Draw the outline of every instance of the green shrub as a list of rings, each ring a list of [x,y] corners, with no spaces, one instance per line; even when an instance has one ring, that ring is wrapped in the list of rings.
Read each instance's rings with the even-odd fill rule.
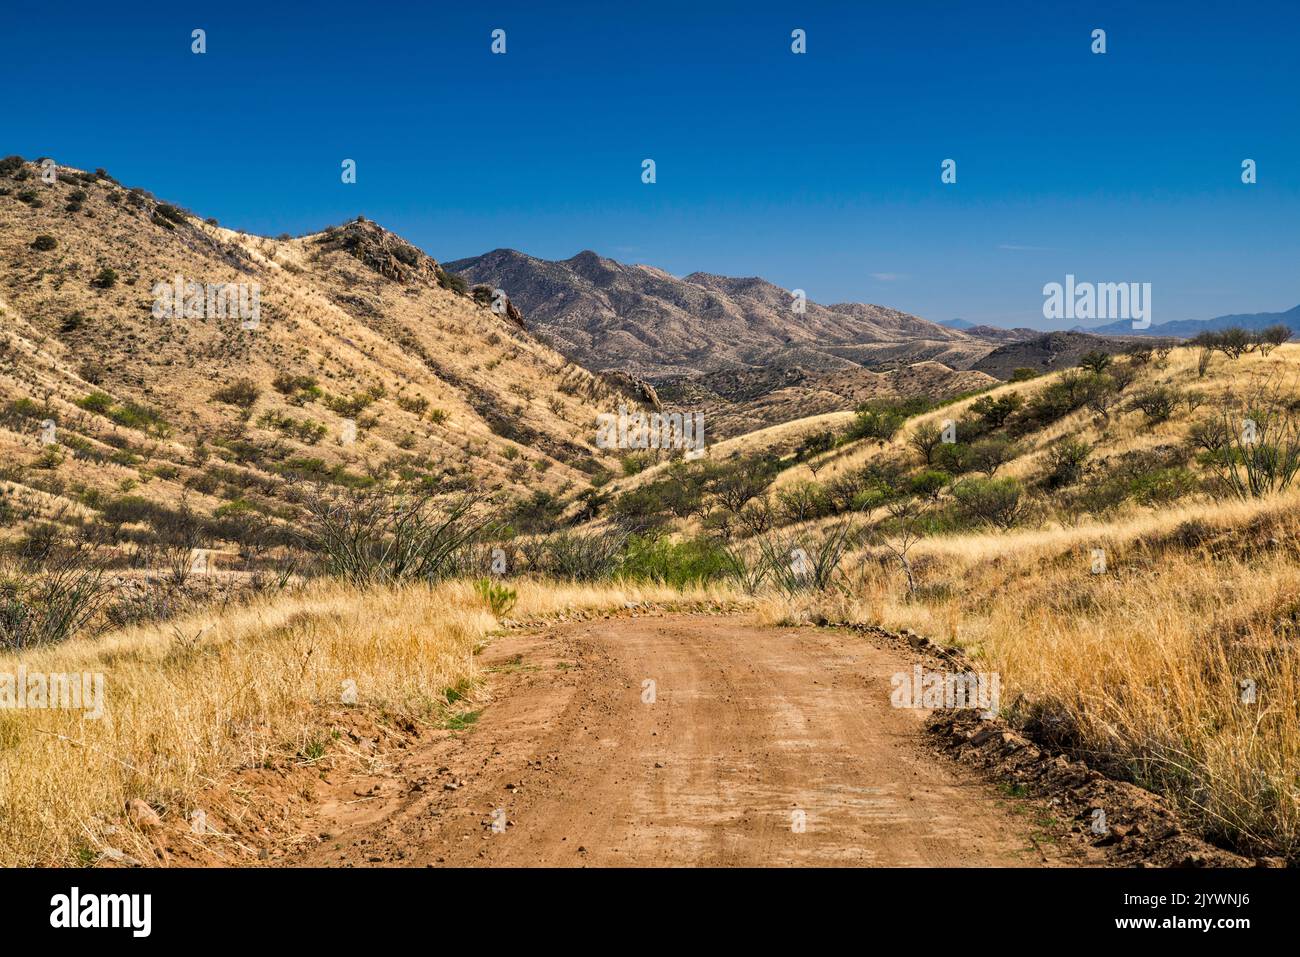
[[[344,418],[356,418],[375,400],[369,393],[360,393],[351,397],[327,396],[325,400],[326,406],[338,415]]]
[[[1216,331],[1210,330],[1200,333],[1189,341],[1190,345],[1209,351],[1219,351],[1231,359],[1237,359],[1242,355],[1253,351],[1257,346],[1254,336],[1241,327],[1230,327],[1225,329]]]
[[[1259,331],[1255,333],[1254,340],[1261,353],[1266,356],[1274,349],[1288,341],[1293,335],[1292,330],[1284,324],[1278,324]]]
[[[672,543],[664,537],[648,536],[633,536],[628,541],[621,568],[622,574],[630,579],[651,581],[679,588],[683,588],[724,578],[731,572],[732,565],[727,552],[718,542],[703,538],[692,538]]]
[[[469,291],[469,284],[462,276],[445,271],[440,265],[436,273],[436,277],[438,282],[441,287],[463,295]]]
[[[1058,379],[1039,391],[1012,421],[1013,431],[1026,432],[1049,425],[1092,402],[1099,394],[1114,388],[1114,382],[1108,375],[1068,370]]]
[[[107,414],[108,410],[112,408],[114,402],[111,396],[103,392],[96,391],[75,402],[78,406],[87,411],[99,414]]]
[[[42,252],[54,250],[58,244],[57,240],[53,236],[46,234],[40,234],[34,238],[30,245],[33,250]]]
[[[804,437],[797,447],[795,453],[798,460],[803,461],[829,451],[835,447],[836,441],[834,433],[829,430],[822,430]]]
[[[516,501],[508,513],[508,523],[526,533],[535,532],[554,527],[559,517],[564,512],[565,503],[548,490],[536,489],[528,498]]]
[[[267,410],[258,419],[258,424],[266,428],[273,428],[287,435],[294,437],[308,445],[315,445],[328,434],[328,427],[321,423],[308,419],[299,420],[282,414],[274,410]]]
[[[426,397],[417,395],[399,395],[396,400],[399,408],[411,414],[418,416],[422,415],[428,410],[430,403]]]
[[[317,384],[317,380],[313,377],[308,375],[291,375],[284,373],[280,373],[272,380],[272,387],[278,392],[287,396],[294,405],[303,405],[310,401],[321,399],[325,395]]]
[[[1145,505],[1169,504],[1197,490],[1198,484],[1196,476],[1184,467],[1172,467],[1158,470],[1134,477],[1130,482],[1127,492],[1138,502]]]
[[[498,618],[508,613],[515,605],[517,601],[517,592],[513,589],[485,578],[475,581],[475,590],[491,613]]]
[[[1002,529],[1009,529],[1020,523],[1027,516],[1028,500],[1019,482],[1012,478],[994,479],[978,479],[970,478],[958,483],[953,489],[953,495],[962,514],[970,520],[991,524]]]
[[[1093,448],[1083,441],[1068,438],[1057,442],[1048,448],[1047,453],[1048,469],[1043,483],[1049,488],[1056,489],[1076,483],[1082,478],[1084,465]]]
[[[1080,367],[1095,374],[1102,374],[1112,364],[1112,357],[1108,354],[1099,350],[1092,350],[1082,356],[1079,362]]]
[[[909,493],[925,498],[935,498],[941,490],[951,482],[952,478],[948,472],[931,469],[921,471],[910,478],[908,485]]]
[[[77,401],[77,405],[87,411],[105,416],[120,425],[161,437],[170,434],[170,426],[156,410],[142,404],[127,400],[117,405],[106,393],[95,391]]]
[[[935,448],[932,458],[934,466],[941,470],[954,475],[959,475],[969,471],[973,468],[973,458],[972,447],[964,443],[955,442],[953,443],[942,443]]]
[[[970,468],[991,477],[999,467],[1011,461],[1019,455],[1019,449],[1015,443],[1005,438],[995,436],[979,440],[970,446],[969,464]]]
[[[863,407],[859,409],[853,421],[846,432],[846,440],[870,439],[883,442],[891,440],[899,431],[906,420],[906,416],[898,410],[883,410]]]
[[[971,411],[979,417],[986,430],[990,430],[1002,427],[1008,419],[1022,407],[1024,403],[1023,397],[1018,392],[1010,392],[997,397],[984,396],[975,401],[971,406]]]
[[[2,414],[0,420],[9,425],[16,425],[22,429],[29,420],[41,420],[48,417],[47,411],[44,407],[28,397],[21,397],[7,403]]]
[[[823,486],[815,482],[797,481],[781,488],[777,493],[777,501],[785,523],[791,524],[809,521],[831,515],[832,506]]]

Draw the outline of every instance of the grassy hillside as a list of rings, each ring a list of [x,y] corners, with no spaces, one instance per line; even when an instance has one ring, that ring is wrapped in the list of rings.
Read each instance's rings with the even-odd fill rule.
[[[556,354],[447,274],[435,261],[374,224],[360,220],[300,238],[264,239],[223,229],[100,174],[59,168],[57,183],[45,184],[36,165],[8,159],[0,171],[0,484],[11,534],[43,521],[136,526],[185,501],[197,514],[227,519],[217,538],[236,546],[249,525],[293,525],[297,511],[295,487],[318,483],[342,489],[394,482],[443,494],[465,489],[506,499],[576,490],[616,462],[593,444],[595,415],[629,398]],[[156,316],[156,285],[182,282],[257,286],[260,306],[256,328],[236,316]]]

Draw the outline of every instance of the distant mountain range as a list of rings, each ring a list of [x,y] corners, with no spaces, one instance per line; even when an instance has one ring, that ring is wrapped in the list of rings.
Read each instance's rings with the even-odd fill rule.
[[[566,260],[546,261],[507,248],[446,264],[446,268],[469,282],[503,290],[522,310],[527,327],[575,363],[597,372],[629,374],[652,383],[667,408],[703,411],[715,439],[823,412],[851,409],[867,399],[923,395],[943,399],[989,386],[997,380],[969,367],[1018,335],[989,328],[990,337],[949,328],[885,306],[851,303],[824,306],[808,300],[796,312],[792,292],[760,278],[733,278],[698,272],[679,278],[652,266],[624,264],[586,250]]]
[[[1130,320],[1123,320],[1092,328],[1076,327],[1072,331],[1103,335],[1149,336],[1191,338],[1203,331],[1217,331],[1231,327],[1239,327],[1249,330],[1258,330],[1280,324],[1285,325],[1300,335],[1300,304],[1289,311],[1226,315],[1204,320],[1181,320],[1155,324],[1146,329],[1134,329]]]
[[[824,306],[808,300],[800,313],[793,308],[793,293],[761,278],[732,278],[698,272],[679,278],[652,266],[624,264],[589,251],[558,261],[542,260],[511,249],[498,249],[481,256],[447,263],[445,268],[472,283],[500,289],[522,309],[527,326],[572,361],[594,372],[619,372],[650,381],[667,407],[705,410],[715,436],[731,435],[813,414],[853,408],[868,398],[921,395],[941,399],[983,388],[1024,368],[1046,371],[1075,365],[1084,353],[1098,349],[1118,353],[1128,339],[1070,332],[1047,333],[1029,328],[1005,329],[954,318],[938,323],[880,305],[849,303]]]
[[[990,350],[988,341],[885,306],[851,303],[824,306],[808,300],[802,313],[794,311],[792,293],[760,278],[732,278],[698,272],[679,278],[652,266],[624,264],[587,250],[562,261],[541,260],[514,250],[498,249],[478,257],[448,263],[446,268],[470,281],[500,288],[523,310],[530,328],[546,337],[561,353],[591,370],[619,369],[653,380],[742,368],[768,369],[794,367],[822,372],[851,370],[860,367],[886,369],[913,362],[933,360],[953,368],[966,368]]]

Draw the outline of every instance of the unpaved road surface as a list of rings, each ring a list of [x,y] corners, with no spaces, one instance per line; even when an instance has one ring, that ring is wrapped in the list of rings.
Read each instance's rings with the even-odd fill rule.
[[[913,666],[911,660],[849,632],[761,627],[738,618],[681,615],[591,621],[496,638],[482,656],[491,696],[472,729],[416,742],[389,765],[326,784],[309,827],[314,845],[280,860],[287,865],[728,866],[833,865],[1023,866],[1059,863],[1053,846],[1037,829],[1033,804],[1006,796],[932,750],[922,734],[926,712],[890,707],[890,677]]]

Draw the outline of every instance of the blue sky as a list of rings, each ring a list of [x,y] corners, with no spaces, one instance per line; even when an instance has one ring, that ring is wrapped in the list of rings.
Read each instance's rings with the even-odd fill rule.
[[[829,3],[471,4],[467,10],[434,3],[243,3],[93,4],[11,4],[0,39],[0,72],[7,94],[0,126],[0,151],[95,168],[234,227],[267,234],[302,233],[364,213],[446,261],[509,246],[543,258],[564,258],[584,249],[669,270],[762,276],[821,302],[874,301],[931,318],[1042,325],[1042,286],[1052,281],[1151,282],[1154,322],[1288,308],[1300,303],[1300,4],[1290,3]],[[507,55],[490,53],[492,29],[506,29]],[[1107,54],[1090,53],[1092,29],[1107,30]],[[1257,160],[1259,183],[1240,183],[1244,158]],[[189,52],[195,27],[207,30],[208,53]],[[358,183],[339,181],[344,158],[357,160]],[[789,51],[794,28],[807,30],[807,54]],[[940,164],[957,161],[957,184],[940,183]],[[657,161],[657,183],[640,182],[644,158]]]

